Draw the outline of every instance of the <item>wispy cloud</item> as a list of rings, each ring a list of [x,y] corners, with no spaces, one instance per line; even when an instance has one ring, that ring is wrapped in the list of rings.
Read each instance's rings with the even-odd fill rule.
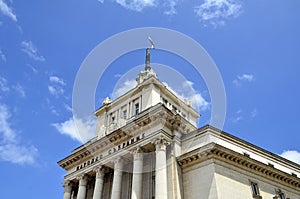
[[[5,0],[0,0],[0,12],[4,15],[8,17],[14,21],[16,22],[17,20],[16,14],[13,13],[12,8],[9,7],[4,1]]]
[[[300,152],[295,150],[289,150],[285,151],[281,154],[279,155],[285,158],[298,164],[300,164]]]
[[[3,77],[0,76],[0,91],[3,93],[5,93],[9,91],[10,89],[7,83],[7,80]]]
[[[142,12],[144,9],[149,8],[159,8],[159,10],[164,10],[163,13],[167,15],[173,15],[177,13],[176,8],[178,1],[179,0],[111,0],[111,1],[116,3],[129,10],[137,11],[138,12]],[[104,3],[104,0],[97,0],[101,3]]]
[[[112,95],[111,93],[112,99],[115,99],[119,97],[135,87],[137,84],[136,80],[132,79],[134,80],[127,80],[113,91]]]
[[[236,123],[240,122],[240,121],[244,120],[244,117],[242,115],[243,111],[240,109],[236,111],[234,117],[232,117],[231,122]]]
[[[8,107],[4,104],[0,104],[0,160],[9,162],[17,164],[33,164],[36,162],[36,158],[38,154],[38,149],[32,145],[26,145],[22,144],[16,130],[12,128],[12,126],[9,120],[10,120],[11,114],[9,111]]]
[[[58,97],[63,94],[64,94],[65,90],[64,91],[64,86],[66,85],[65,81],[63,79],[56,76],[51,76],[49,77],[50,85],[48,85],[48,90],[52,96]]]
[[[25,53],[31,58],[36,61],[41,61],[41,62],[45,61],[45,59],[41,54],[40,56],[37,48],[33,43],[32,41],[28,41],[24,40],[26,41],[22,41],[21,46],[22,47],[21,50]]]
[[[241,86],[241,83],[244,82],[254,82],[255,80],[255,78],[253,74],[241,74],[243,75],[239,75],[232,81],[234,85],[235,84],[237,86]]]
[[[204,2],[198,6],[196,6],[194,10],[197,16],[199,17],[200,21],[204,23],[205,25],[209,24],[214,26],[215,27],[221,26],[225,25],[227,19],[229,18],[233,18],[237,17],[241,14],[242,6],[240,1],[238,0],[204,0]]]
[[[141,11],[145,8],[150,7],[156,7],[157,5],[157,0],[115,0],[116,2],[125,8],[136,11]]]
[[[12,86],[12,87],[21,97],[25,97],[26,95],[26,93],[24,87],[22,86],[18,83],[18,84]]]
[[[53,83],[58,84],[63,86],[66,85],[63,79],[56,76],[50,76],[49,79],[51,83]]]
[[[76,118],[69,118],[69,119],[65,121],[60,123],[56,123],[52,124],[57,130],[60,134],[66,135],[77,141],[81,143],[84,143],[92,138],[96,136],[96,118],[92,117],[89,117],[84,119]]]
[[[6,62],[6,56],[0,48],[0,59],[4,62]]]
[[[252,110],[250,114],[251,119],[252,118],[255,118],[257,116],[258,112],[256,108]]]
[[[193,87],[194,83],[187,80],[177,84],[178,88],[172,88],[171,86],[164,82],[163,83],[167,88],[183,101],[186,101],[191,103],[192,107],[199,111],[204,111],[209,109],[210,107],[210,103],[207,101],[205,99],[200,92],[199,92]]]

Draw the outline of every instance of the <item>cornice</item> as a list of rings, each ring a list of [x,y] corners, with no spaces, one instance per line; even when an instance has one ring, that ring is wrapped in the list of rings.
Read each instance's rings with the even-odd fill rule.
[[[262,156],[271,161],[275,161],[278,164],[280,164],[285,167],[289,167],[291,170],[295,170],[299,172],[300,174],[300,165],[296,163],[286,159],[278,155],[273,153],[253,144],[239,138],[235,136],[217,128],[210,125],[206,125],[189,134],[185,135],[183,135],[182,140],[188,139],[190,138],[194,139],[196,137],[204,134],[208,132],[208,131],[217,135],[222,139],[226,141],[226,142],[230,142],[247,150],[249,150],[261,156]]]
[[[246,171],[251,172],[268,179],[285,185],[300,191],[300,178],[284,172],[268,165],[236,152],[222,146],[214,143],[209,144],[194,150],[179,157],[177,159],[178,164],[184,169],[196,164],[203,162],[210,159],[215,159],[229,164],[237,167]]]
[[[171,129],[171,131],[178,130],[185,134],[195,130],[196,128],[186,120],[179,115],[174,113],[168,109],[162,104],[158,104],[155,106],[151,107],[137,115],[124,126],[116,130],[111,133],[100,139],[94,139],[81,146],[81,148],[76,149],[72,154],[58,162],[61,167],[67,170],[79,164],[85,160],[92,157],[101,152],[113,147],[118,146],[118,144],[130,139],[136,136],[141,133],[141,128],[151,128],[156,125],[162,125],[164,127]]]

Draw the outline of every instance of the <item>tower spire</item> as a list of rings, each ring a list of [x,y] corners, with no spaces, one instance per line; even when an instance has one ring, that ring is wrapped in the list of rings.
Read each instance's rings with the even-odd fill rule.
[[[151,70],[150,63],[150,48],[147,48],[146,50],[146,54],[145,67],[145,71],[150,71]]]

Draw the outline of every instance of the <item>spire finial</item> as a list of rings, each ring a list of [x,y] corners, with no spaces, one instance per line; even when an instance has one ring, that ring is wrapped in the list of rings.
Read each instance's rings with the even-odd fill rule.
[[[150,63],[150,48],[147,48],[146,51],[146,56],[145,67],[145,71],[149,71],[151,70]],[[151,37],[149,35],[148,40],[151,45],[151,48],[154,49],[155,47],[154,43]]]
[[[150,63],[150,50],[148,47],[146,50],[146,56],[145,67],[145,71],[150,71],[151,70]]]

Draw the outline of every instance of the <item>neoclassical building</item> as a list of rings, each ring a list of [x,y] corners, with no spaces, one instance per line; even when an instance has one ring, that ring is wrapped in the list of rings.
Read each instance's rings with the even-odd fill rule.
[[[63,183],[64,191],[63,199],[183,199],[248,199],[252,198],[265,199],[300,199],[300,165],[299,165],[209,125],[197,128],[196,121],[200,116],[198,112],[194,110],[189,102],[181,100],[163,84],[159,80],[150,66],[150,50],[147,48],[145,70],[138,75],[136,87],[113,101],[106,99],[101,107],[94,112],[98,119],[96,137],[79,147],[73,150],[71,154],[57,163],[67,172]]]

